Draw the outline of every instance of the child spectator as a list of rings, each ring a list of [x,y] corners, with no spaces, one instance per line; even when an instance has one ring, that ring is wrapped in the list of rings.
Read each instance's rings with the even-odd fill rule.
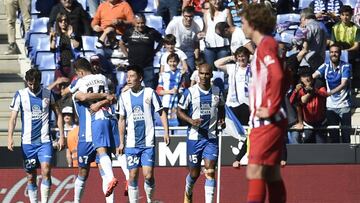
[[[162,55],[160,63],[160,73],[165,71],[165,72],[170,70],[170,68],[168,64],[167,65],[167,60],[168,56],[172,53],[176,53],[179,56],[180,62],[177,68],[181,69],[182,71],[180,72],[184,73],[187,72],[188,68],[187,63],[187,57],[185,53],[181,50],[175,47],[176,43],[176,38],[175,36],[171,34],[167,34],[164,38],[163,41],[166,52]]]
[[[176,113],[177,101],[178,100],[177,95],[181,83],[181,79],[182,75],[180,70],[177,67],[180,61],[180,59],[178,55],[174,53],[172,53],[168,55],[167,60],[167,64],[169,65],[170,69],[171,70],[160,73],[159,80],[159,84],[157,88],[157,92],[161,97],[162,95],[162,104],[163,106],[165,111],[168,112],[169,121],[169,125],[171,126],[175,126],[178,124],[177,119]]]
[[[192,86],[199,82],[198,70],[200,65],[206,63],[206,62],[203,57],[199,57],[199,58],[195,60],[195,67],[196,69],[192,74],[190,78],[191,82],[191,86]]]

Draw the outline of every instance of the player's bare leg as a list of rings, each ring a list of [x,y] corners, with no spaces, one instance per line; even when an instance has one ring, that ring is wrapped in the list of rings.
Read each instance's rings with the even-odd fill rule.
[[[51,168],[50,163],[46,162],[43,162],[39,165],[41,165],[41,170],[42,180],[40,188],[41,194],[41,201],[42,203],[46,203],[48,200],[50,194],[51,182]]]
[[[138,203],[139,199],[138,181],[139,172],[139,168],[129,169],[129,175],[128,192],[129,202],[132,203]]]
[[[201,167],[189,167],[189,173],[186,178],[186,182],[184,198],[184,203],[192,203],[192,193],[193,187],[196,181],[200,175]]]
[[[204,159],[205,165],[205,175],[206,179],[205,184],[205,202],[207,203],[211,203],[213,202],[216,185],[215,176],[215,171],[216,161],[212,160]]]
[[[154,167],[144,166],[142,167],[144,179],[144,190],[146,194],[147,200],[148,203],[150,203],[153,201],[153,197],[155,190],[154,170]]]
[[[37,203],[38,201],[37,189],[36,180],[37,175],[36,170],[37,169],[34,169],[28,172],[27,173],[27,186],[28,194],[30,202],[31,203]]]

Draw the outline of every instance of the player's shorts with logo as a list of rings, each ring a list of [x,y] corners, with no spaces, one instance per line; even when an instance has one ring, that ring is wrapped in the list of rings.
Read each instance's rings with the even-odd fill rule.
[[[46,142],[48,143],[36,144],[22,144],[22,151],[24,163],[24,167],[26,171],[30,171],[37,168],[38,167],[40,163],[50,163],[53,155],[53,149],[52,142]]]
[[[127,167],[130,171],[130,169],[138,168],[141,166],[145,166],[154,167],[155,161],[155,148],[153,147],[145,147],[143,148],[136,147],[132,148],[125,148],[125,153],[127,161]]]
[[[203,137],[197,140],[191,140],[187,139],[187,160],[188,166],[193,167],[200,167],[202,159],[208,159],[206,160],[216,161],[218,157],[218,153],[219,149],[218,144],[218,139],[208,139]]]
[[[92,142],[78,142],[78,163],[79,167],[88,167],[91,163],[95,161],[96,157],[96,150]]]

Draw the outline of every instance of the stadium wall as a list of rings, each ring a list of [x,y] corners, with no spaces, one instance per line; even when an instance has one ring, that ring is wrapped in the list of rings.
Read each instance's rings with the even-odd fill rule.
[[[360,165],[306,165],[302,166],[287,166],[281,169],[287,189],[288,199],[287,203],[320,203],[359,202],[360,198]],[[155,171],[156,183],[156,191],[155,198],[157,203],[173,203],[182,202],[185,176],[188,170],[184,167],[157,167]],[[28,202],[26,190],[26,180],[24,171],[21,169],[0,169],[0,201],[4,203],[23,202]],[[222,203],[237,203],[246,201],[247,185],[245,177],[245,168],[238,169],[234,169],[230,167],[223,167],[221,175],[221,190],[220,199]],[[73,183],[77,169],[54,168],[52,172],[52,185],[50,199],[49,203],[62,202],[72,202],[73,198]],[[95,168],[92,170],[87,183],[83,199],[83,202],[104,202],[104,198],[101,190],[101,179],[99,174]],[[115,194],[116,202],[126,202],[126,198],[123,194],[125,184],[121,184],[125,180],[120,168],[115,168],[115,174],[121,180],[119,185],[115,190]],[[194,189],[194,202],[204,202],[204,176],[202,175],[199,179]],[[140,202],[145,202],[144,192],[142,186],[142,178],[140,178],[139,189],[140,187]],[[40,177],[38,183],[40,187]]]

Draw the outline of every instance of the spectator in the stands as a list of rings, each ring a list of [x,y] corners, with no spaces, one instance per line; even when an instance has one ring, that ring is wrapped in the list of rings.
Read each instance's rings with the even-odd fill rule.
[[[187,62],[190,72],[193,72],[195,68],[195,59],[198,58],[200,52],[199,47],[199,40],[197,34],[201,31],[199,25],[193,20],[194,16],[194,7],[190,6],[186,6],[183,10],[181,17],[175,18],[171,20],[166,29],[165,33],[174,35],[177,38],[175,47],[181,50],[186,54],[187,58]]]
[[[36,0],[35,6],[36,10],[40,12],[37,16],[38,18],[43,17],[49,17],[52,9],[58,2],[57,0]]]
[[[215,29],[216,33],[220,36],[224,38],[227,38],[230,42],[230,48],[232,53],[236,53],[234,52],[240,47],[242,46],[246,47],[252,54],[254,52],[254,48],[252,43],[248,38],[247,40],[242,29],[238,27],[232,26],[230,27],[228,23],[224,22],[220,22],[216,24]]]
[[[249,62],[250,52],[247,48],[242,46],[237,48],[233,55],[222,58],[215,61],[215,67],[227,73],[228,75],[228,82],[229,86],[226,101],[226,105],[230,107],[230,108],[236,116],[242,125],[248,125],[250,113],[249,102],[249,90],[248,86],[250,81],[251,71]]]
[[[17,17],[17,11],[20,10],[21,12],[24,24],[25,32],[29,31],[31,21],[30,10],[30,0],[5,0],[4,3],[6,15],[7,23],[7,32],[8,42],[9,44],[7,48],[7,51],[5,51],[4,55],[16,54],[18,51],[15,39],[16,35],[16,25],[15,25]]]
[[[184,8],[189,6],[194,7],[194,14],[197,15],[201,16],[203,15],[202,8],[202,4],[208,0],[183,0],[182,6],[182,10],[184,13]]]
[[[162,45],[162,36],[158,31],[153,28],[146,26],[146,19],[144,14],[140,13],[135,15],[134,22],[134,26],[126,30],[119,44],[121,49],[125,54],[128,58],[130,65],[135,65],[143,69],[144,73],[144,80],[145,86],[155,88],[155,84],[154,79],[155,79],[153,63],[155,54],[161,49]],[[155,42],[159,43],[154,50]]]
[[[99,48],[103,46],[108,46],[108,45],[114,49],[117,48],[118,43],[116,39],[116,35],[123,35],[125,31],[133,22],[134,18],[134,14],[130,6],[126,1],[118,0],[109,0],[100,4],[92,21],[91,25],[93,29],[99,36],[99,44],[100,42]]]
[[[69,78],[71,81],[74,75],[74,71],[72,70],[71,65],[73,59],[77,58],[79,52],[78,48],[79,48],[81,38],[75,35],[73,26],[70,23],[70,19],[64,12],[58,13],[56,18],[55,29],[50,32],[50,51],[56,52],[56,56],[57,68],[55,72],[55,81],[59,77],[64,77]]]
[[[172,34],[168,34],[164,37],[163,42],[164,46],[166,50],[161,57],[160,62],[160,72],[168,71],[171,69],[170,68],[167,62],[167,58],[171,53],[175,53],[178,55],[180,59],[180,63],[178,64],[178,68],[181,69],[182,73],[186,73],[188,70],[187,61],[187,57],[185,53],[181,50],[175,47],[177,41],[176,37]]]
[[[299,62],[301,59],[302,61],[301,65],[305,65],[309,66],[313,69],[317,69],[325,60],[326,41],[326,37],[325,30],[321,26],[319,22],[315,20],[315,16],[313,12],[310,8],[302,9],[300,16],[301,22],[300,26],[303,27],[306,34],[305,42],[303,44],[303,49],[298,58]]]
[[[332,29],[331,39],[331,43],[337,43],[341,45],[343,50],[348,50],[348,58],[350,62],[354,68],[353,73],[354,78],[359,78],[360,74],[356,60],[359,56],[359,48],[360,34],[360,30],[356,24],[351,21],[353,14],[353,10],[349,5],[345,5],[340,8],[340,17],[341,21],[333,26]]]
[[[206,62],[212,67],[214,67],[214,61],[220,58],[230,55],[230,47],[229,49],[230,44],[228,39],[223,38],[216,34],[215,27],[218,22],[226,22],[229,26],[233,26],[232,16],[228,8],[225,8],[222,0],[210,0],[210,9],[205,12],[203,17],[204,23],[204,27],[203,31],[200,36],[205,38],[205,45],[204,54]]]
[[[160,73],[159,78],[159,82],[158,86],[156,90],[159,96],[160,94],[162,102],[162,103],[164,110],[168,113],[169,117],[169,121],[173,122],[174,118],[177,122],[176,111],[178,100],[178,95],[177,95],[179,91],[181,80],[182,75],[180,70],[177,67],[180,61],[180,60],[179,56],[175,53],[171,53],[167,58],[167,63],[169,66],[170,70]]]
[[[64,127],[65,143],[67,143],[67,136],[71,130],[72,131],[77,125],[76,126],[75,122],[74,114],[72,106],[66,106],[62,108],[62,112],[63,116]],[[66,159],[69,166],[72,165],[73,159],[72,161],[71,153],[67,145],[65,145],[66,153]]]
[[[312,70],[308,67],[301,67],[298,72],[300,79],[300,83],[297,85],[290,98],[290,102],[298,106],[299,107],[297,112],[298,116],[298,122],[294,127],[298,129],[304,129],[304,135],[302,137],[302,143],[326,143],[326,131],[323,129],[316,129],[319,128],[325,128],[326,124],[326,99],[328,95],[325,87],[316,88],[314,85],[314,80],[312,77]],[[305,130],[304,127],[304,126],[308,127]]]
[[[351,91],[350,86],[351,70],[351,66],[350,64],[340,60],[341,52],[341,46],[335,43],[329,47],[330,53],[330,61],[325,63],[319,67],[317,71],[313,74],[313,78],[321,77],[325,79],[328,95],[329,95],[326,102],[327,111],[326,112],[326,116],[328,120],[328,125],[332,125],[339,126],[340,123],[342,127],[346,128],[341,130],[341,138],[343,143],[350,143],[350,136],[351,130],[347,127],[351,127]],[[330,143],[338,143],[340,140],[339,134],[339,130],[335,129],[336,130],[329,130],[330,138]]]
[[[322,22],[326,25],[327,29],[330,30],[333,25],[338,21],[339,21],[339,10],[342,6],[343,4],[341,0],[313,0],[310,4],[309,6],[313,11],[315,15],[316,19]]]
[[[181,1],[177,0],[158,0],[158,2],[157,15],[161,16],[163,19],[164,24],[165,22],[165,26],[167,26],[173,17],[176,16],[180,15],[182,6],[181,3]]]
[[[73,27],[74,34],[77,36],[87,35],[91,35],[90,19],[88,14],[83,8],[81,4],[80,4],[75,0],[60,0],[60,3],[59,3],[52,8],[49,18],[48,26],[48,30],[49,34],[52,30],[58,14],[61,12],[66,14],[69,20],[70,25]]]

